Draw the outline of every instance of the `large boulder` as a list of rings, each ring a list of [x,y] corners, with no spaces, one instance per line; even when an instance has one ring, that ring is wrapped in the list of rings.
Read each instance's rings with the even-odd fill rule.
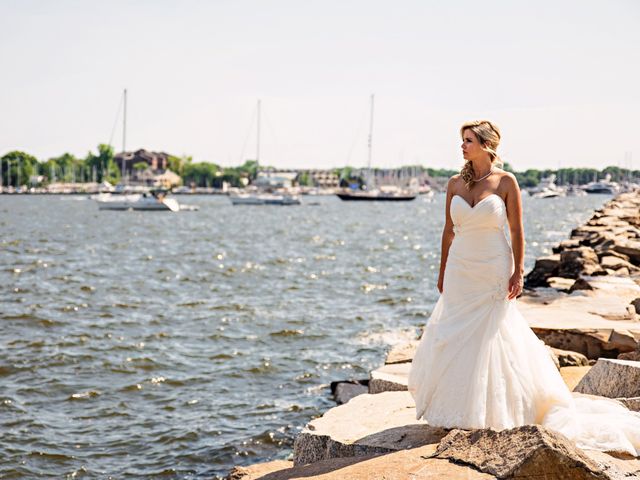
[[[558,276],[566,278],[577,278],[581,275],[595,275],[604,273],[603,269],[599,264],[597,255],[593,248],[584,246],[575,249],[565,250],[560,253],[560,264],[558,270]]]
[[[640,264],[640,241],[636,240],[629,240],[619,239],[613,248],[613,250],[619,253],[626,255],[630,258],[630,261],[636,265]]]
[[[565,350],[557,348],[552,348],[553,352],[558,359],[560,367],[577,366],[587,366],[589,363],[587,358],[583,354],[569,350]]]
[[[434,457],[472,466],[482,472],[493,475],[498,478],[513,478],[581,480],[607,479],[611,477],[604,472],[600,465],[592,460],[563,435],[537,425],[528,425],[498,432],[489,429],[472,431],[452,430],[439,444]]]
[[[394,345],[388,353],[385,360],[385,364],[391,364],[400,363],[411,362],[414,356],[419,340],[414,340],[409,342],[400,344]]]
[[[364,456],[384,453],[436,443],[446,435],[446,430],[429,426],[426,422],[416,419],[415,404],[410,392],[384,392],[375,395],[367,394],[356,396],[346,404],[329,409],[324,415],[311,421],[295,439],[294,444],[293,460],[295,465],[302,465],[330,458]]]
[[[560,254],[555,254],[545,257],[538,258],[532,271],[525,277],[525,287],[530,288],[543,287],[548,286],[547,279],[550,277],[557,276],[560,263]]]
[[[602,396],[612,398],[624,397],[629,398],[640,396],[640,362],[614,359],[608,359],[600,358],[597,362],[582,379],[573,391],[581,393]]]
[[[293,466],[293,462],[285,460],[275,460],[273,461],[260,463],[247,466],[234,466],[224,480],[253,480],[264,479],[266,475],[276,472],[281,472],[286,469],[287,470]]]

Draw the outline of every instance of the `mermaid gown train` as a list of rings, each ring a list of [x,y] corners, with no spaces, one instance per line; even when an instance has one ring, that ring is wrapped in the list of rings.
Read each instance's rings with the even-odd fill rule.
[[[496,194],[491,194],[472,207],[460,196],[453,196],[450,206],[455,236],[448,255],[443,285],[443,293],[437,302],[418,345],[410,370],[408,385],[416,404],[416,418],[425,420],[432,426],[469,429],[489,428],[500,430],[528,424],[539,424],[562,433],[584,449],[625,452],[640,457],[640,414],[628,410],[616,401],[570,393],[543,343],[536,337],[517,308],[516,302],[507,300],[508,281],[513,271],[512,249],[504,233],[507,219],[505,202]]]

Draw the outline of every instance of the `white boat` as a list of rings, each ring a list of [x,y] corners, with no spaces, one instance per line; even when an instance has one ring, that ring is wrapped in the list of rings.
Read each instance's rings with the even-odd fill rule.
[[[123,195],[115,195],[109,194],[102,194],[95,199],[100,210],[134,210],[157,211],[171,211],[176,212],[181,210],[181,207],[175,199],[171,198],[167,198],[163,195],[154,195],[150,193]]]
[[[566,190],[566,195],[569,196],[586,196],[587,194],[580,186],[576,185],[569,185]]]
[[[301,205],[300,196],[285,192],[276,193],[265,190],[260,190],[254,187],[254,190],[250,191],[229,193],[229,197],[232,205]],[[256,155],[256,173],[259,169],[260,149],[260,133],[261,111],[261,100],[257,101],[257,132]]]
[[[248,193],[230,194],[229,197],[233,205],[300,205],[301,203],[298,195],[266,193]]]
[[[529,188],[528,191],[532,198],[542,199],[560,197],[565,195],[565,191],[557,186],[555,183],[556,175],[552,174],[540,180],[539,184],[535,187]]]
[[[614,194],[619,193],[620,189],[620,184],[611,181],[611,175],[607,173],[603,180],[591,182],[584,187],[584,189],[587,193],[594,194]]]

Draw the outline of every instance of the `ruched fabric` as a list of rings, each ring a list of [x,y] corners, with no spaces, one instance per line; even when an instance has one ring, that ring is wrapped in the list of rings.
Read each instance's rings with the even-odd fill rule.
[[[509,279],[513,271],[513,254],[505,233],[507,222],[506,206],[500,195],[492,194],[472,207],[460,196],[453,196],[450,206],[455,236],[450,248],[443,281],[443,292],[436,304],[418,345],[410,370],[408,385],[416,404],[416,418],[425,420],[432,426],[469,429],[489,428],[500,430],[528,424],[541,424],[564,434],[582,448],[606,451],[618,451],[640,456],[640,414],[628,410],[616,401],[571,393],[556,368],[545,345],[536,336],[518,310],[516,300],[507,300]]]

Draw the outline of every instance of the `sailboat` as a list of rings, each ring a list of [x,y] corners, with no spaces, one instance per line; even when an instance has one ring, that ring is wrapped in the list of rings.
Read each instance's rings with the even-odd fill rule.
[[[98,204],[99,210],[134,210],[169,211],[176,212],[181,210],[181,207],[175,199],[171,198],[167,198],[167,192],[163,190],[150,190],[152,191],[136,194],[124,194],[125,185],[122,185],[123,194],[114,195],[107,193],[102,193],[94,198]],[[123,154],[126,150],[127,89],[124,89],[123,96],[123,146],[122,148]],[[122,162],[122,178],[124,179],[126,173],[125,166],[125,159],[123,155]],[[184,209],[196,209],[191,206]]]
[[[366,185],[366,190],[344,189],[335,194],[342,200],[347,201],[410,201],[415,199],[419,195],[417,191],[398,190],[386,191],[375,187],[375,182],[372,178],[371,166],[372,150],[373,117],[374,109],[374,96],[372,93],[370,103],[370,124],[368,140],[368,157]]]
[[[301,203],[298,196],[287,193],[274,193],[270,191],[259,189],[255,187],[254,191],[242,193],[230,193],[229,197],[233,205],[298,205]],[[260,150],[260,134],[261,112],[261,101],[258,99],[257,108],[257,131],[256,154],[256,172],[259,172]]]

